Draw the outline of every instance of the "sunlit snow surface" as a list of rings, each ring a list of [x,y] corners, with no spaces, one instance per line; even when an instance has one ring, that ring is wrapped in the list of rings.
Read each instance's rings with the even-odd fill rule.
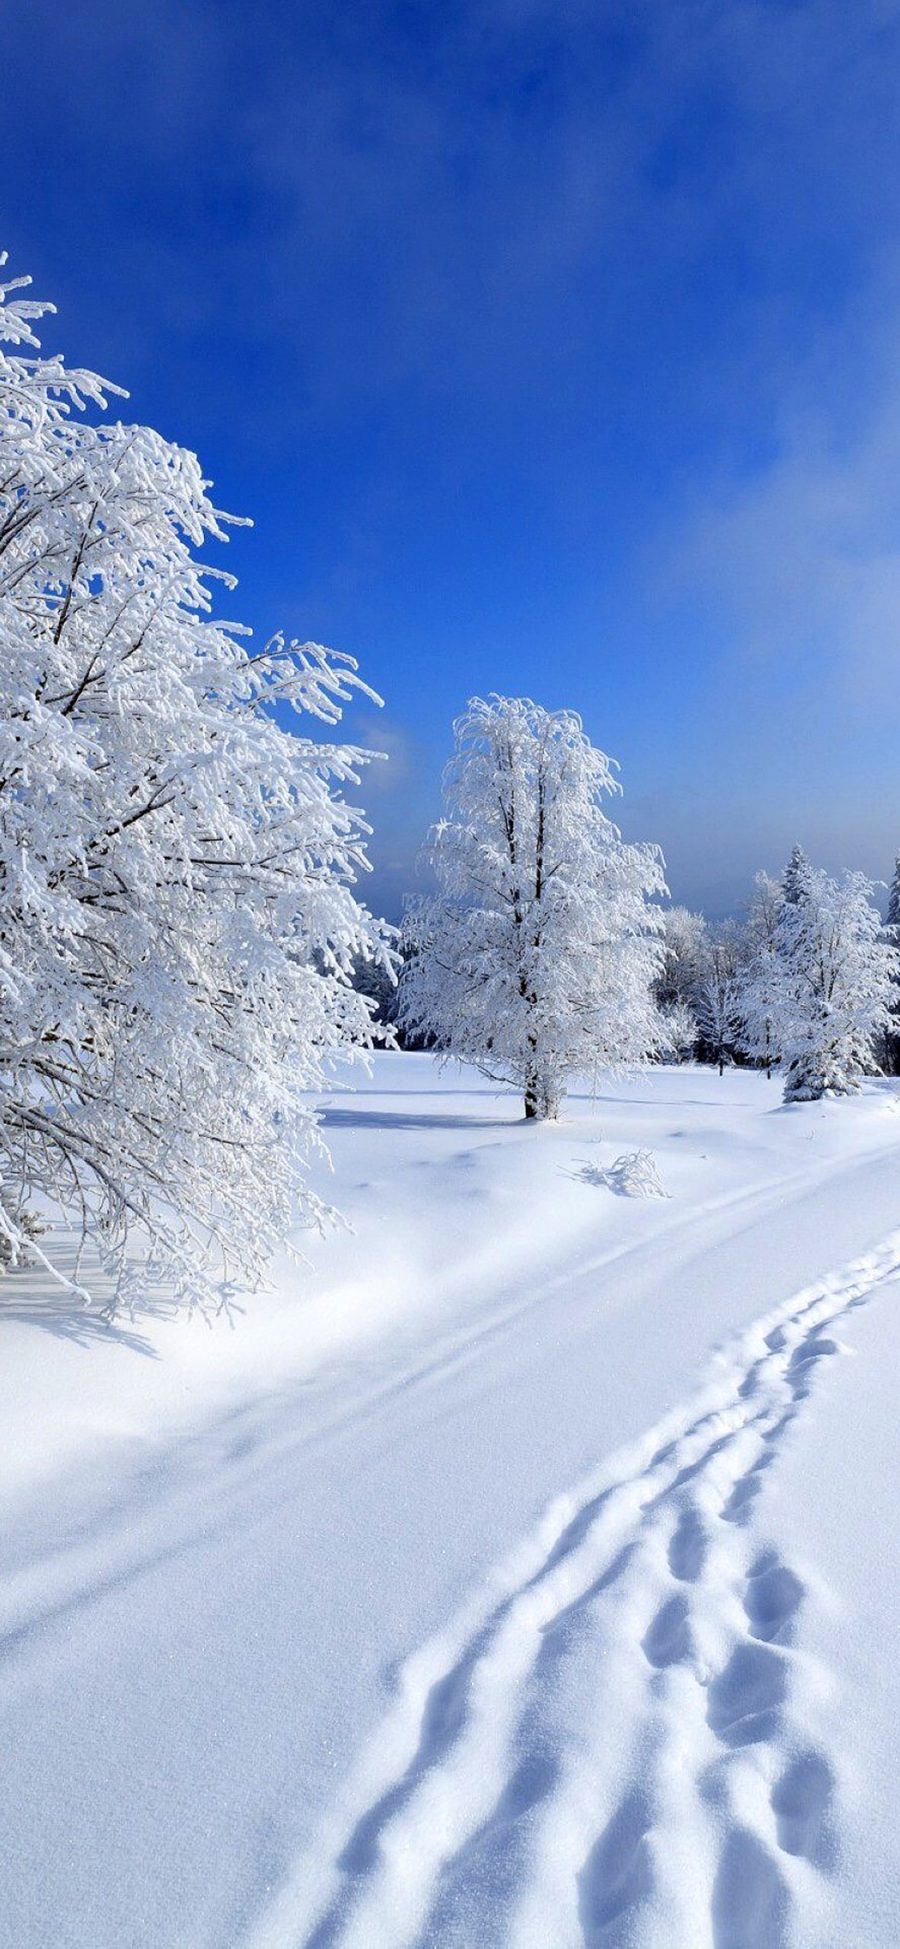
[[[320,1242],[232,1327],[142,1316],[108,1333],[24,1273],[3,1281],[0,1736],[2,1741],[0,1944],[11,1949],[291,1949],[775,1949],[896,1949],[900,1938],[896,1485],[900,1475],[896,1271],[900,1264],[900,1114],[894,1085],[872,1085],[859,1100],[780,1109],[778,1086],[756,1075],[673,1069],[574,1093],[558,1128],[525,1128],[515,1098],[430,1058],[385,1055],[359,1094],[335,1094],[325,1116],[335,1169],[326,1189],[356,1228]],[[665,1197],[624,1196],[621,1159],[647,1152]]]

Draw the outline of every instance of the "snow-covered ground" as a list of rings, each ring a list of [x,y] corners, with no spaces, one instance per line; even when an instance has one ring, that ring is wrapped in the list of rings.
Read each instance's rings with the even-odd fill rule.
[[[0,1944],[11,1949],[613,1949],[897,1948],[900,1936],[898,1572],[900,1097],[874,1084],[858,1100],[781,1109],[777,1085],[756,1074],[673,1069],[571,1096],[559,1127],[524,1127],[515,1097],[426,1057],[380,1055],[370,1083],[327,1108],[334,1197],[355,1228],[320,1242],[232,1327],[150,1316],[108,1331],[24,1272],[2,1284],[4,1476],[0,1596],[2,1745]],[[649,1150],[666,1198],[625,1197],[617,1158]]]

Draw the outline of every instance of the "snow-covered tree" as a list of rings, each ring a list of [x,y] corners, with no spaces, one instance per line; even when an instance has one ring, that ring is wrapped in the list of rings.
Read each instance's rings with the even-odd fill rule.
[[[900,856],[898,854],[889,888],[886,916],[886,926],[900,930]]]
[[[707,923],[704,916],[681,906],[666,908],[663,917],[663,961],[660,973],[654,985],[654,993],[666,1026],[667,1041],[678,1059],[684,1059],[694,1052],[700,1036],[697,1009],[698,992],[707,971]]]
[[[880,1050],[880,1063],[886,1074],[900,1075],[900,981],[893,985],[890,1025],[883,1035]],[[895,946],[900,946],[900,857],[898,855],[889,887],[885,926],[890,943]]]
[[[656,985],[656,993],[661,1005],[680,1003],[690,1006],[705,968],[708,928],[705,916],[681,906],[673,906],[665,910],[663,939],[664,953],[663,967]]]
[[[861,1075],[874,1067],[878,1039],[889,1023],[893,984],[900,973],[900,953],[887,938],[872,899],[872,883],[861,873],[848,873],[838,882],[819,869],[810,868],[802,899],[784,901],[778,918],[771,995],[775,1004],[775,1029],[785,1076],[785,1101],[799,1101],[856,1090]]]
[[[743,1052],[764,1066],[769,1077],[779,1058],[777,1023],[779,1004],[779,922],[785,898],[782,887],[762,870],[755,877],[753,894],[748,902],[743,935],[742,967],[740,977],[740,1045]]]
[[[376,950],[358,954],[354,958],[351,977],[354,991],[367,998],[370,1008],[373,1038],[381,1046],[392,1046],[395,1040],[394,1025],[397,997],[397,980],[392,958],[384,955],[383,946],[376,946]]]
[[[662,1047],[663,1030],[650,988],[661,967],[661,920],[650,899],[664,892],[662,855],[651,845],[625,844],[600,801],[617,788],[610,762],[587,738],[573,711],[547,712],[529,699],[474,698],[454,726],[456,749],[445,775],[446,816],[430,834],[429,854],[440,891],[411,908],[406,928],[413,948],[401,980],[399,1017],[408,1030],[429,1033],[435,1045],[522,1089],[527,1118],[556,1117],[569,1075],[601,1065],[626,1065],[646,1059]]]
[[[318,1139],[309,1099],[331,1054],[370,1044],[370,1009],[349,983],[354,955],[376,952],[377,931],[351,890],[364,861],[365,822],[342,798],[365,753],[282,728],[271,711],[276,702],[333,727],[357,679],[350,660],[278,638],[251,657],[239,626],[213,619],[210,578],[195,549],[227,534],[196,459],[147,428],[103,417],[110,386],[41,353],[34,323],[47,308],[23,297],[21,280],[0,285],[0,1221],[12,1249],[38,1250],[21,1215],[35,1197],[70,1218],[99,1252],[118,1294],[158,1277],[182,1300],[214,1305],[238,1284],[254,1284],[292,1220],[320,1224],[325,1208],[302,1180]]]
[[[813,869],[803,848],[797,843],[792,849],[791,854],[783,873],[781,887],[783,898],[787,903],[794,905],[804,898],[808,890]]]
[[[663,1053],[679,1062],[686,1062],[696,1054],[700,1035],[700,1028],[695,1011],[689,1004],[679,1001],[661,1003],[660,1010],[664,1038]]]
[[[704,963],[696,986],[694,1008],[703,1044],[710,1060],[716,1064],[721,1076],[726,1065],[732,1063],[739,1045],[741,1028],[740,967],[740,938],[735,923],[725,922],[710,931],[706,939]]]

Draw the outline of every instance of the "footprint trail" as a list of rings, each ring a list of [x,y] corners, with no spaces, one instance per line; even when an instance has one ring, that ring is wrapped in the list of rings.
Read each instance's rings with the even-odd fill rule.
[[[803,1565],[786,1563],[757,1527],[759,1500],[822,1363],[839,1353],[839,1321],[900,1271],[900,1234],[768,1315],[715,1365],[700,1394],[546,1517],[442,1634],[414,1654],[401,1675],[397,1697],[317,1839],[244,1939],[243,1949],[547,1949],[673,1949],[777,1949],[827,1915],[828,1880],[837,1849],[834,1809],[838,1766],[817,1737],[815,1700],[820,1678],[797,1642],[805,1591]]]

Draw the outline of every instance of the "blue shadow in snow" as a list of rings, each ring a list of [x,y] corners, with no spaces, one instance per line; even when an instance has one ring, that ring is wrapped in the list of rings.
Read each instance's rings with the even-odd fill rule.
[[[525,1120],[521,1117],[498,1118],[485,1116],[439,1113],[435,1114],[376,1110],[369,1111],[362,1107],[356,1109],[323,1109],[319,1123],[326,1129],[359,1128],[375,1128],[405,1130],[451,1130],[508,1129]]]

